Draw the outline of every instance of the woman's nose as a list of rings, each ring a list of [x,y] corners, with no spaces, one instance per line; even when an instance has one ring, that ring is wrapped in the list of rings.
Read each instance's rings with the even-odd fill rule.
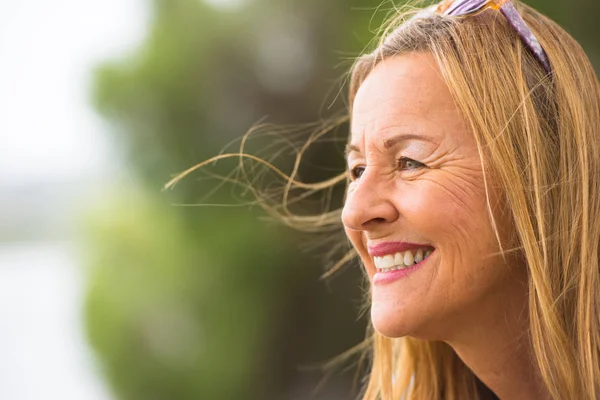
[[[399,216],[399,212],[392,200],[393,195],[391,186],[385,182],[378,182],[366,173],[365,173],[358,182],[352,183],[353,187],[349,189],[343,209],[342,214],[342,222],[348,228],[354,230],[370,230],[381,224],[395,221]]]

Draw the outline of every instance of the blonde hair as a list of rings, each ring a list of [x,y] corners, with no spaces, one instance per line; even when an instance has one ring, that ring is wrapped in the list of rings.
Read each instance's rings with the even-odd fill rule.
[[[548,76],[540,63],[530,53],[500,13],[490,10],[472,17],[448,17],[435,14],[410,18],[415,13],[400,13],[394,18],[374,51],[359,58],[352,68],[349,100],[351,105],[358,88],[373,68],[383,59],[411,52],[429,52],[434,56],[459,109],[470,124],[480,152],[486,185],[493,179],[502,189],[511,212],[519,247],[503,251],[521,251],[529,272],[529,311],[530,333],[535,363],[553,399],[600,399],[600,281],[599,260],[600,232],[600,86],[589,60],[577,42],[554,22],[522,3],[514,1],[516,7],[547,53],[554,71]],[[485,389],[448,344],[409,338],[387,338],[373,331],[369,340],[371,365],[363,396],[364,400],[389,399],[423,400],[428,399],[464,400],[484,398]],[[291,225],[341,227],[339,209],[316,217],[296,217],[287,210],[288,192],[295,187],[316,191],[343,182],[344,174],[323,183],[305,184],[295,180],[303,150],[298,155],[292,174],[276,173],[286,177],[284,204],[278,210],[263,202],[264,207]],[[182,173],[174,182],[213,159]],[[232,156],[248,157],[242,149]],[[349,253],[340,264],[351,258],[355,253]]]
[[[600,92],[598,80],[586,56],[577,42],[552,21],[524,4],[514,3],[548,54],[554,72],[548,77],[539,62],[524,48],[519,38],[500,13],[491,10],[474,17],[452,18],[437,15],[409,20],[402,15],[374,52],[358,59],[352,71],[350,104],[365,77],[383,59],[409,52],[425,51],[433,54],[459,108],[470,125],[477,141],[487,182],[491,175],[502,188],[512,214],[520,246],[506,251],[521,250],[529,269],[529,306],[530,332],[536,364],[549,391],[555,399],[595,399],[600,397],[600,278],[598,249],[600,242]],[[481,394],[477,380],[448,345],[409,338],[391,339],[374,333],[374,348],[371,372],[364,399],[479,399]]]

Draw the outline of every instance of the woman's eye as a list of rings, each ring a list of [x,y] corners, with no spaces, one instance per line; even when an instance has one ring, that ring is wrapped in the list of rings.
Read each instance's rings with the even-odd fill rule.
[[[364,172],[365,171],[365,167],[363,166],[358,166],[351,168],[349,172],[350,172],[350,176],[351,180],[355,180],[360,178]]]
[[[414,170],[426,167],[426,165],[418,161],[405,157],[401,157],[397,162],[397,168],[400,170]],[[349,174],[352,181],[359,179],[364,174],[366,166],[362,165],[358,165],[349,169]]]
[[[425,167],[426,166],[422,163],[417,161],[406,157],[401,157],[398,161],[397,167],[401,170],[413,170]]]

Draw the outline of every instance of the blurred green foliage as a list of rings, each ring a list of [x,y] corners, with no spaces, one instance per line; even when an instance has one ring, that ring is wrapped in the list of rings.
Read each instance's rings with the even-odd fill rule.
[[[108,376],[120,398],[133,399],[199,398],[239,398],[241,386],[255,391],[265,384],[255,367],[264,359],[262,339],[268,336],[269,316],[278,313],[279,304],[267,300],[277,297],[279,289],[271,282],[283,281],[283,274],[295,274],[282,268],[279,262],[287,245],[284,238],[273,230],[256,224],[251,215],[238,212],[220,216],[218,221],[209,217],[203,221],[210,227],[222,225],[228,229],[205,229],[191,234],[172,208],[146,193],[129,191],[116,192],[119,197],[103,210],[97,210],[89,224],[89,238],[97,244],[91,256],[95,273],[90,288],[87,307],[89,337],[103,357]],[[215,253],[208,244],[219,244],[223,250]],[[260,260],[260,265],[252,265],[253,259]]]
[[[259,222],[254,208],[176,206],[201,202],[232,204],[231,195],[246,201],[242,191],[220,190],[209,198],[205,197],[219,182],[197,173],[183,181],[174,191],[160,191],[173,174],[218,153],[227,143],[239,137],[254,123],[266,116],[269,122],[292,124],[314,121],[344,108],[343,101],[335,101],[338,78],[344,74],[353,57],[367,45],[390,7],[375,0],[254,0],[228,11],[218,11],[198,0],[154,0],[150,32],[142,47],[127,58],[103,64],[95,73],[94,103],[111,124],[137,178],[136,185],[117,185],[102,207],[94,211],[87,220],[88,257],[90,268],[86,313],[88,335],[118,400],[257,399],[351,398],[351,373],[338,375],[326,383],[321,391],[312,393],[324,372],[305,366],[318,365],[358,343],[364,335],[366,320],[358,318],[362,293],[360,270],[354,266],[326,284],[318,279],[324,268],[323,254],[340,236],[317,237],[318,243],[278,225]],[[598,60],[598,27],[593,20],[599,13],[597,2],[533,0],[529,2],[571,30],[594,60]],[[332,175],[344,166],[337,147],[327,146],[311,153],[302,177],[308,182]],[[211,167],[211,171],[223,173],[231,168],[226,163]],[[258,142],[258,147],[270,145],[268,137]]]

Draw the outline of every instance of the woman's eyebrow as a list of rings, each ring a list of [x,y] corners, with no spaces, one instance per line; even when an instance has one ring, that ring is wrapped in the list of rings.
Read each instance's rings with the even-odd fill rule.
[[[396,145],[401,142],[411,140],[417,140],[432,143],[431,139],[425,136],[416,134],[408,133],[393,136],[384,140],[383,145],[384,149],[388,149]],[[347,144],[345,151],[345,157],[348,158],[349,154],[353,152],[361,153],[360,149],[355,145],[351,144]]]
[[[431,143],[432,141],[431,139],[425,136],[416,134],[408,133],[404,133],[406,134],[401,134],[385,139],[383,143],[384,149],[388,149],[396,145],[401,142],[410,140],[414,140],[423,141]]]
[[[356,146],[352,144],[347,144],[345,150],[345,158],[347,159],[350,153],[355,152],[361,153],[360,149]]]

